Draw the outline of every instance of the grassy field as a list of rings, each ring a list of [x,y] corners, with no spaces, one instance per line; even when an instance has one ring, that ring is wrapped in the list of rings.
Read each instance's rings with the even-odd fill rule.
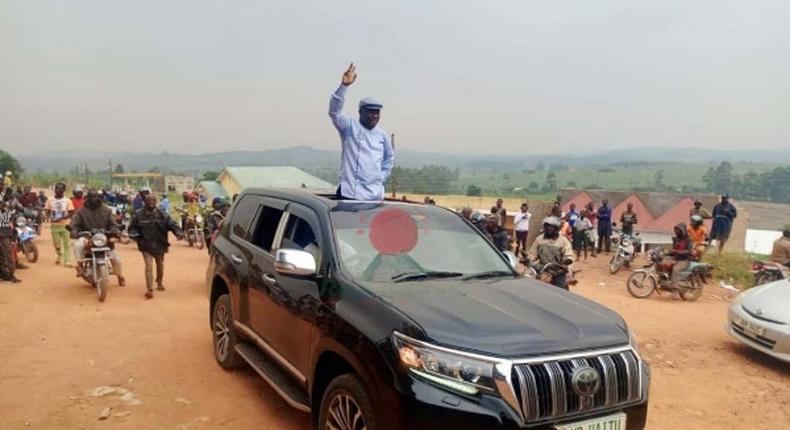
[[[534,169],[526,169],[522,171],[487,171],[467,169],[461,169],[459,179],[453,185],[453,192],[464,193],[470,185],[481,187],[484,195],[502,194],[507,195],[540,194],[550,172],[554,172],[557,188],[603,188],[611,190],[623,190],[654,189],[659,172],[667,191],[691,191],[704,188],[702,177],[709,167],[716,167],[712,164],[691,164],[679,162],[674,163],[617,165],[582,167],[571,167],[553,170],[546,168],[542,170]],[[759,174],[777,167],[777,165],[764,163],[734,163],[732,173],[740,175],[752,171]],[[679,154],[679,158],[683,159],[683,154]]]

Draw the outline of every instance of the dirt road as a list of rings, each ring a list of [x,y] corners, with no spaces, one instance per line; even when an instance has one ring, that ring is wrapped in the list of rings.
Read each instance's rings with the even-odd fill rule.
[[[248,369],[230,373],[219,369],[212,356],[205,289],[203,283],[207,254],[176,242],[166,260],[166,290],[147,302],[143,297],[142,259],[132,245],[119,246],[129,285],[110,289],[107,302],[99,305],[91,288],[75,277],[73,270],[54,265],[54,254],[46,235],[38,240],[42,253],[40,262],[17,274],[24,282],[14,285],[0,282],[0,429],[101,429],[168,429],[251,428],[309,430],[309,417],[292,409]],[[714,286],[695,304],[657,297],[642,300],[632,299],[623,289],[625,274],[612,277],[593,267],[605,265],[601,260],[582,265],[581,282],[575,291],[620,311],[637,334],[643,356],[652,364],[653,374],[648,429],[656,430],[685,428],[699,430],[787,428],[790,418],[790,367],[746,348],[725,336],[723,329],[727,304],[724,291]],[[106,407],[112,408],[106,421],[97,419]]]

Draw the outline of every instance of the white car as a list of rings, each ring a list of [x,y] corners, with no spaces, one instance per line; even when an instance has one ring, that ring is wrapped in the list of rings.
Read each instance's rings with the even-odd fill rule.
[[[786,362],[790,362],[790,280],[786,279],[754,287],[739,294],[728,310],[728,318],[727,331],[730,335],[746,345]]]

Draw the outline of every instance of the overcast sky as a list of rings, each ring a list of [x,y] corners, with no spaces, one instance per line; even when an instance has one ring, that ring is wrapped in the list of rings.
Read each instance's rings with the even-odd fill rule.
[[[357,63],[359,78],[348,94],[346,113],[355,116],[358,99],[369,94],[384,101],[381,127],[396,134],[397,147],[448,152],[485,153],[539,153],[647,146],[693,146],[725,149],[788,148],[790,141],[790,4],[787,0],[756,1],[728,0],[676,0],[352,1],[186,1],[60,1],[0,0],[0,148],[23,155],[44,150],[92,149],[187,152],[266,149],[297,145],[336,149],[340,142],[326,114],[329,97],[349,61]]]

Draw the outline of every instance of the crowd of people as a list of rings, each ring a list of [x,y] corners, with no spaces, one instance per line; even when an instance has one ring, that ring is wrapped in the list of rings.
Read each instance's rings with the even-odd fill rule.
[[[167,193],[158,200],[149,187],[142,187],[134,193],[124,190],[89,189],[86,194],[81,188],[73,188],[71,197],[66,196],[66,184],[58,183],[51,187],[53,195],[49,198],[43,190],[36,194],[29,186],[14,186],[5,174],[0,186],[0,280],[15,283],[20,282],[15,270],[28,268],[18,257],[16,234],[16,219],[21,216],[39,225],[48,221],[55,255],[54,264],[74,269],[79,277],[88,239],[79,233],[101,230],[108,232],[111,237],[118,238],[123,233],[135,240],[144,262],[146,286],[145,297],[149,299],[153,297],[154,288],[158,291],[164,291],[164,257],[170,246],[168,236],[170,232],[180,240],[184,238],[183,227],[200,214],[206,219],[205,225],[201,226],[207,245],[219,229],[231,204],[229,199],[222,197],[215,198],[208,206],[206,196],[201,193],[186,192],[182,194],[182,203],[172,206]],[[114,250],[114,241],[110,241],[110,258],[114,274],[120,287],[126,285],[122,261]]]

